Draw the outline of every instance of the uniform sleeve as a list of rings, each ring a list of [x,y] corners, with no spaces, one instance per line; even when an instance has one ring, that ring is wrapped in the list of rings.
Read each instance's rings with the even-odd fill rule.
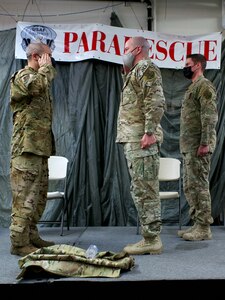
[[[51,80],[55,77],[56,73],[55,69],[50,65],[44,65],[43,67],[39,68],[38,72],[32,71],[30,71],[26,69],[24,69],[14,74],[11,79],[11,103],[15,103],[25,99],[29,99],[33,96],[36,96],[41,94],[45,89],[49,87],[50,83]]]
[[[199,99],[201,106],[201,123],[202,127],[201,138],[201,145],[209,145],[211,136],[213,131],[215,130],[216,124],[218,120],[216,97],[217,97],[215,88],[214,88],[210,82],[209,83],[205,83],[201,88],[199,94]]]
[[[143,91],[143,102],[144,106],[145,124],[145,132],[154,133],[158,125],[159,125],[165,109],[165,99],[163,91],[161,74],[159,69],[155,65],[150,65],[145,69],[141,75],[140,81]]]
[[[29,74],[29,76],[23,78],[23,82],[27,89],[30,96],[34,96],[38,95],[48,87],[55,76],[56,72],[54,68],[50,65],[48,65],[46,64],[38,69],[38,72],[34,74]]]

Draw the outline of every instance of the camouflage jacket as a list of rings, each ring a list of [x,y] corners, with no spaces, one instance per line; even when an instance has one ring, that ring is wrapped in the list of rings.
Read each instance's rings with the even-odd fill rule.
[[[208,145],[211,153],[213,152],[216,144],[216,126],[218,118],[216,99],[217,96],[215,88],[211,82],[202,75],[195,81],[189,86],[185,94],[183,104],[182,102],[180,125],[180,149],[181,153],[196,152],[196,151],[200,145]]]
[[[21,258],[18,263],[20,268],[22,271],[17,277],[17,279],[25,278],[30,275],[34,274],[38,270],[38,275],[41,276],[41,271],[62,276],[69,277],[111,277],[109,278],[119,277],[121,271],[131,270],[134,266],[134,258],[129,255],[124,251],[116,253],[109,251],[98,252],[94,259],[86,258],[86,250],[77,247],[63,244],[41,248],[30,254]]]
[[[161,74],[159,69],[149,58],[138,62],[130,71],[125,78],[122,92],[117,125],[117,137],[116,142],[140,142],[141,139],[145,132],[154,133],[159,143],[161,143],[163,138],[163,134],[160,122],[164,112],[165,106],[165,99],[163,91]]]
[[[37,155],[48,156],[54,154],[55,148],[52,130],[52,100],[50,92],[50,84],[56,74],[55,69],[49,65],[43,65],[37,72],[32,68],[27,66],[14,74],[11,78],[10,100],[10,104],[13,115],[13,132],[11,144],[12,150],[12,158],[22,154],[24,152],[29,152]]]

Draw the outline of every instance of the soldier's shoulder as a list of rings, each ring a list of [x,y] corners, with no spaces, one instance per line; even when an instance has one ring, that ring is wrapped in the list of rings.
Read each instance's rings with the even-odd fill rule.
[[[140,61],[139,61],[137,65],[137,75],[140,77],[146,74],[160,74],[159,68],[149,59],[144,59]],[[150,77],[152,77],[151,75]]]
[[[214,85],[208,78],[204,77],[202,77],[200,83],[201,87],[204,89],[211,89],[216,90],[215,86]]]
[[[202,77],[199,82],[198,85],[199,91],[199,95],[203,96],[204,98],[209,100],[211,99],[215,99],[216,97],[216,89],[212,82],[208,79],[204,77]]]
[[[11,77],[11,81],[14,82],[16,79],[16,82],[20,81],[24,81],[25,82],[29,80],[30,76],[32,76],[33,75],[31,71],[27,68],[25,68],[27,67],[23,68],[15,72]]]
[[[11,78],[20,77],[22,76],[26,73],[26,69],[24,68],[19,70],[18,70],[12,74]]]
[[[138,64],[138,68],[143,70],[150,69],[158,69],[158,66],[157,68],[156,64],[153,63],[151,59],[143,59],[139,61]]]
[[[209,79],[204,76],[200,76],[199,81],[202,85],[213,85],[213,84]]]
[[[30,68],[26,68],[26,67],[18,71],[18,76],[21,77],[28,75],[31,75],[32,73]]]

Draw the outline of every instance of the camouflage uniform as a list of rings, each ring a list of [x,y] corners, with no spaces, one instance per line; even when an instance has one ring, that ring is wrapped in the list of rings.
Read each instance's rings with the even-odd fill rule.
[[[39,274],[43,274],[40,270],[53,274],[69,277],[105,277],[114,278],[119,277],[121,272],[131,270],[134,266],[135,261],[133,257],[122,251],[118,253],[107,251],[98,252],[96,256],[92,259],[86,257],[86,250],[73,246],[62,244],[60,245],[56,245],[40,249],[24,257],[19,260],[19,266],[22,271],[18,276],[17,279],[24,278],[32,274],[32,270],[37,275],[37,269],[39,270]]]
[[[183,164],[184,192],[190,207],[189,213],[192,220],[196,223],[203,225],[208,225],[214,222],[211,214],[211,200],[209,188],[209,182],[208,177],[210,169],[211,154],[213,153],[216,143],[216,131],[215,129],[218,117],[216,103],[216,91],[211,82],[202,75],[195,81],[191,84],[186,92],[182,106],[181,112],[180,131],[180,150],[183,155]],[[208,145],[210,153],[205,156],[196,156],[199,145]]]
[[[11,79],[11,109],[13,113],[13,132],[11,146],[11,183],[13,196],[11,220],[10,235],[12,245],[16,247],[21,247],[30,244],[34,239],[38,238],[37,224],[44,210],[46,203],[46,196],[48,188],[48,157],[53,154],[55,150],[54,141],[52,130],[52,101],[50,93],[50,84],[56,73],[55,69],[50,65],[45,64],[37,71],[27,66],[13,75]]]
[[[138,62],[130,71],[125,78],[118,117],[117,130],[117,137],[116,142],[124,144],[124,150],[128,165],[131,177],[131,191],[138,213],[141,226],[142,234],[144,238],[153,238],[159,235],[161,231],[161,208],[159,196],[159,184],[158,180],[159,164],[159,148],[163,138],[163,134],[160,122],[164,112],[165,104],[165,100],[162,87],[162,81],[160,72],[157,66],[152,63],[150,59],[146,59]],[[147,149],[141,149],[140,144],[141,139],[145,133],[154,134],[158,142]]]

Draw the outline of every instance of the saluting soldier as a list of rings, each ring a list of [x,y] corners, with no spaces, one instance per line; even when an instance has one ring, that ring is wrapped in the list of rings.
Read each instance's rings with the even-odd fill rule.
[[[46,205],[46,199],[48,188],[48,160],[49,156],[55,153],[55,148],[54,139],[52,131],[52,98],[50,92],[50,85],[56,74],[56,70],[52,65],[51,59],[52,53],[51,49],[45,44],[39,42],[29,44],[26,49],[28,65],[14,74],[11,79],[11,99],[10,103],[13,114],[13,131],[11,145],[11,182],[13,198],[10,230],[11,248],[11,254],[23,256],[35,251],[39,248],[49,246],[55,243],[43,240],[38,234],[37,224],[42,215]]]

